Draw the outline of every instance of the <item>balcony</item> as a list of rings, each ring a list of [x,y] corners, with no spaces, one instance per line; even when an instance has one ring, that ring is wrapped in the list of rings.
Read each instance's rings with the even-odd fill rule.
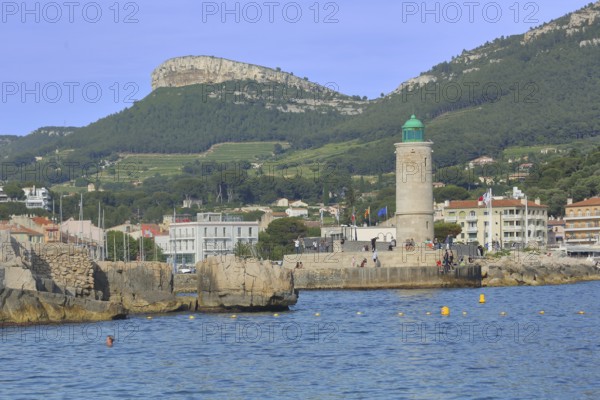
[[[571,221],[588,220],[600,220],[600,215],[591,215],[589,216],[578,216],[568,217],[564,217],[565,222]]]
[[[456,223],[458,219],[457,218],[456,216],[449,216],[444,218],[446,222],[452,223]]]
[[[518,214],[520,215],[502,214],[502,220],[524,220],[524,215]]]
[[[478,228],[476,227],[467,227],[466,230],[467,233],[476,233],[478,232]]]
[[[565,228],[565,232],[574,232],[589,231],[600,232],[600,227],[581,227],[579,228]]]
[[[478,217],[476,216],[467,216],[466,219],[467,222],[476,222],[478,221]]]
[[[510,226],[503,226],[502,229],[503,231],[510,232],[520,232],[524,230],[523,228],[525,227],[521,226],[512,226],[508,225]]]

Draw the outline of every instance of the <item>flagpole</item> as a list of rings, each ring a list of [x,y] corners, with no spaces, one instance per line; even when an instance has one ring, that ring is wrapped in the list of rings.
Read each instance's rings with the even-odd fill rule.
[[[493,221],[492,212],[492,190],[490,187],[488,194],[488,201],[489,199],[488,207],[489,219],[488,236],[489,234],[488,243],[488,251],[490,251],[493,249],[492,240],[493,238],[492,233],[492,225]]]

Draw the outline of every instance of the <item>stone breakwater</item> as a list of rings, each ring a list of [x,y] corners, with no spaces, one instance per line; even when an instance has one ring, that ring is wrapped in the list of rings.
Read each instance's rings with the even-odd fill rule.
[[[513,286],[526,285],[531,286],[573,283],[584,281],[600,280],[600,268],[593,263],[585,259],[563,257],[559,258],[543,255],[530,255],[526,255],[517,259],[510,256],[494,259],[479,260],[482,266],[482,285],[491,287],[504,286]]]

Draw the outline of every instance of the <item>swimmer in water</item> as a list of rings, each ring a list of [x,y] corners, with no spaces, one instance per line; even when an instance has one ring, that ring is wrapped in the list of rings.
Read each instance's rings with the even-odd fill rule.
[[[112,347],[114,342],[114,337],[112,335],[108,335],[106,339],[106,343],[107,347]]]

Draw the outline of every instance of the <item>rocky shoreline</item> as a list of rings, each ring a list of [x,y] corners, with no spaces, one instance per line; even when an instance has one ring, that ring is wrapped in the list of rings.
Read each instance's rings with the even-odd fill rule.
[[[482,286],[492,287],[513,286],[532,286],[565,284],[596,280],[600,280],[600,267],[596,266],[596,263],[583,258],[555,257],[545,255],[529,254],[520,254],[521,257],[507,256],[496,259],[490,258],[478,261],[482,267]]]

